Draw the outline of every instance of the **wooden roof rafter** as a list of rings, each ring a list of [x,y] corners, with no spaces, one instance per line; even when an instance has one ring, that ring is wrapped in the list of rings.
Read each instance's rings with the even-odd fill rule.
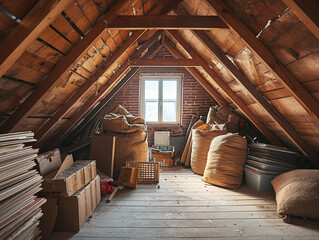
[[[37,144],[40,144],[42,139],[47,132],[49,132],[68,111],[79,99],[82,96],[88,91],[106,70],[110,68],[119,57],[131,46],[141,37],[144,32],[140,30],[134,32],[117,50],[108,60],[103,62],[99,67],[97,71],[92,74],[88,80],[78,89],[48,121],[36,132],[35,136],[38,141]],[[126,64],[126,69],[129,66]],[[106,84],[108,85],[108,81]]]
[[[199,65],[195,60],[191,59],[133,59],[129,60],[129,66],[142,67],[192,67],[199,66]]]
[[[16,28],[1,42],[0,47],[1,51],[0,60],[0,77],[2,77],[7,71],[18,59],[22,55],[24,51],[38,36],[47,26],[53,22],[56,17],[65,9],[67,5],[71,3],[71,0],[51,0],[53,1],[40,0],[22,20]]]
[[[319,163],[315,160],[319,158],[317,153],[307,144],[290,124],[266,99],[249,80],[229,59],[226,55],[209,37],[205,32],[196,30],[191,32],[195,33],[194,34],[204,45],[208,49],[215,55],[220,62],[241,84],[253,97],[254,99],[263,109],[274,121],[283,131],[288,137],[298,148],[302,152],[307,156],[313,161],[314,165],[319,166]]]
[[[222,106],[227,106],[227,104],[225,100],[222,97],[204,78],[194,67],[186,67],[186,68],[191,75],[203,86],[206,90],[216,101],[216,102]],[[164,42],[164,45],[173,56],[178,59],[184,58],[181,53],[177,50],[173,44],[166,39]]]
[[[319,2],[315,0],[283,0],[283,1],[290,9],[294,11],[296,15],[312,33],[319,39],[319,14],[318,16],[319,10]]]
[[[14,132],[19,123],[23,122],[27,117],[36,107],[39,102],[43,99],[45,95],[48,91],[56,86],[60,77],[71,70],[76,62],[78,62],[87,52],[93,45],[95,41],[102,33],[105,29],[106,23],[111,21],[116,17],[116,13],[120,8],[126,4],[126,0],[119,0],[113,8],[104,15],[97,23],[84,37],[56,66],[45,78],[42,82],[32,93],[19,107],[14,113],[0,128],[0,132]]]
[[[122,85],[126,83],[140,68],[138,67],[134,67],[130,68],[127,61],[123,66],[121,66],[115,74],[111,76],[111,77],[99,90],[98,95],[92,96],[78,112],[70,119],[67,122],[62,128],[62,130],[51,139],[50,142],[57,143],[64,137],[89,109],[93,107],[98,101],[104,98],[96,108],[101,109],[100,105],[104,106],[110,97],[109,95],[115,95],[111,92],[105,96],[105,93],[108,91],[109,87],[124,75],[126,75],[117,84],[114,88],[118,85]],[[157,40],[162,33],[162,31],[158,31],[148,40],[152,41],[147,41],[143,44],[141,48],[145,50],[141,52],[137,50],[133,57],[141,57],[141,53],[143,53],[146,49],[149,49],[147,53],[142,57],[145,59],[153,57],[161,47],[161,43]],[[127,74],[128,68],[130,70]]]
[[[249,108],[230,88],[212,68],[210,68],[206,61],[189,45],[177,31],[171,31],[168,31],[171,36],[190,54],[192,58],[199,62],[201,66],[207,73],[220,87],[223,91],[242,112],[264,135],[271,143],[282,146],[283,144],[281,140],[268,128],[261,121]]]
[[[238,34],[247,45],[254,54],[267,66],[271,69],[274,74],[283,85],[301,105],[315,120],[319,124],[319,103],[301,84],[273,54],[263,44],[251,31],[241,20],[241,19],[234,14],[231,9],[226,6],[222,0],[207,0],[208,3],[214,8],[218,15],[229,27],[231,29]]]
[[[152,15],[148,16],[117,16],[117,18],[107,26],[108,29],[129,30],[154,29],[161,29],[166,30],[171,29],[178,29],[182,30],[189,29],[208,30],[214,28],[228,28],[226,24],[217,16],[185,16],[163,15]]]

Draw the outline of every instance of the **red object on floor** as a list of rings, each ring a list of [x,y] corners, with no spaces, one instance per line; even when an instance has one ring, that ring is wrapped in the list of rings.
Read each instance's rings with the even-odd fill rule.
[[[111,178],[104,178],[106,179],[101,179],[100,182],[100,187],[102,196],[104,194],[109,194],[113,192],[114,188],[114,187],[109,185],[109,182],[113,182],[113,179]]]

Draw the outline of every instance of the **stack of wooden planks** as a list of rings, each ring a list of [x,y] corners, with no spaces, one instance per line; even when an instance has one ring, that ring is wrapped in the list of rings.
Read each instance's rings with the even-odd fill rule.
[[[34,160],[37,156],[38,150],[34,149],[30,146],[25,146],[25,143],[35,142],[34,136],[34,132],[19,132],[15,133],[0,134],[0,219],[0,239],[39,239],[40,231],[38,227],[40,218],[42,214],[40,206],[47,200],[42,198],[38,198],[34,195],[41,190],[41,186],[42,178],[34,168],[36,164],[35,164]]]

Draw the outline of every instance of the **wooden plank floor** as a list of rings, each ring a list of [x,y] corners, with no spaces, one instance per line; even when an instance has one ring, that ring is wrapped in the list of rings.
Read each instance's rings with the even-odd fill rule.
[[[258,193],[244,186],[234,191],[221,188],[206,184],[200,180],[200,176],[193,174],[189,168],[178,167],[167,169],[162,169],[160,175],[160,182],[156,185],[138,185],[137,189],[131,190],[121,190],[110,203],[105,203],[105,196],[94,212],[92,217],[72,239],[198,239],[202,238],[211,239],[319,239],[319,221],[297,218],[291,219],[291,223],[285,223],[276,216],[276,208],[275,195],[271,193]]]

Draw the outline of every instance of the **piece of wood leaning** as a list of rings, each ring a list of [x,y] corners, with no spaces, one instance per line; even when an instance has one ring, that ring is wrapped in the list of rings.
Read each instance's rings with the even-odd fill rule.
[[[132,30],[143,29],[184,29],[182,30],[189,29],[193,29],[208,30],[214,28],[227,28],[227,26],[219,17],[213,16],[183,16],[161,15],[155,16],[119,16],[112,22],[106,27],[109,29]]]
[[[319,40],[319,14],[318,16],[319,9],[319,5],[318,1],[314,0],[283,0],[283,1],[290,9],[294,11],[296,15],[305,25]]]
[[[280,127],[294,144],[298,147],[298,149],[302,152],[317,166],[319,166],[319,164],[317,161],[319,157],[315,151],[309,146],[289,123],[265,98],[237,67],[230,61],[226,55],[209,37],[205,32],[195,30],[193,32],[198,39],[217,57],[224,66],[227,69],[231,72],[247,91],[252,95],[254,99],[268,114]]]
[[[319,103],[301,84],[273,54],[263,44],[237,16],[224,4],[222,0],[207,0],[209,3],[215,10],[219,16],[229,27],[238,34],[247,45],[262,62],[272,70],[276,77],[280,80],[283,85],[311,116],[319,123]]]
[[[56,66],[45,78],[42,82],[24,102],[20,106],[14,113],[0,128],[0,132],[13,132],[19,123],[20,123],[36,108],[38,103],[42,100],[47,92],[51,89],[55,87],[57,83],[59,78],[64,74],[69,71],[73,68],[75,62],[79,61],[87,52],[89,48],[93,45],[95,41],[105,30],[106,22],[110,21],[116,17],[116,12],[125,4],[125,0],[121,0],[109,11],[108,11],[104,17],[99,20],[99,21],[77,45],[73,48],[71,50]]]
[[[52,23],[57,16],[61,13],[66,6],[72,2],[71,0],[51,0],[53,1],[40,0],[30,11],[22,20],[16,28],[4,39],[0,45],[1,52],[0,59],[0,77],[4,75],[7,71],[18,59],[22,55],[24,51],[38,36],[48,25]]]
[[[182,47],[197,61],[198,61],[201,66],[212,78],[220,87],[225,93],[242,112],[264,135],[271,143],[277,145],[282,146],[283,144],[281,140],[268,128],[264,125],[261,121],[247,106],[230,88],[213,69],[210,68],[204,59],[202,59],[200,55],[187,43],[177,31],[168,31]]]

